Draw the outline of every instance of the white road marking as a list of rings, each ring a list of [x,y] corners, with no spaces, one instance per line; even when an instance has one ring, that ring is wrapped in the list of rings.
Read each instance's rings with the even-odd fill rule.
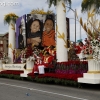
[[[21,86],[13,85],[12,84],[0,83],[0,84],[9,86],[21,88],[32,90],[33,90],[46,93],[51,94],[55,95],[53,94],[66,97],[73,98],[79,100],[89,100],[87,99],[81,98],[69,95],[66,95],[53,92],[45,91],[37,89],[30,88]]]

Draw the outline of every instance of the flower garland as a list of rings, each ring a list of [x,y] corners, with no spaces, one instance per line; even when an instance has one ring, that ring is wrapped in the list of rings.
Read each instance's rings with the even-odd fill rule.
[[[12,19],[14,22],[15,22],[18,17],[17,15],[13,13],[8,13],[10,14],[5,15],[4,19],[4,23],[9,24]]]
[[[44,9],[40,10],[41,9],[34,9],[29,13],[34,14],[52,14],[54,12],[49,10],[46,12],[45,13]]]

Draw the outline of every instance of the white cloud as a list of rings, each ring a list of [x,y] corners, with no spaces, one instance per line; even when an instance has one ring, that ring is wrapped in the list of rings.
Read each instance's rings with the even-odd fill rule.
[[[9,13],[13,12],[19,16],[23,16],[22,15],[30,13],[32,9],[38,9],[36,8],[42,9],[43,7],[44,10],[48,9],[48,4],[47,6],[46,0],[27,0],[29,1],[25,0],[12,0],[14,1],[10,0],[6,0],[4,1],[0,0],[0,34],[3,33],[7,32],[8,30],[8,25],[4,25],[4,16]],[[19,4],[14,6],[14,5],[9,5],[9,3],[13,3],[14,4],[16,2]]]
[[[22,15],[30,13],[32,9],[39,9],[37,8],[42,9],[46,10],[45,11],[49,10],[53,10],[51,11],[56,12],[55,7],[54,8],[53,4],[51,8],[48,8],[47,0],[7,0],[4,1],[0,0],[0,3],[6,2],[5,3],[11,2],[13,1],[13,3],[18,2],[19,5],[13,6],[8,5],[4,6],[1,6],[0,4],[0,33],[4,33],[8,31],[8,25],[4,25],[4,15],[9,14],[7,13],[13,12],[19,16],[23,16]],[[75,10],[76,8],[78,16],[83,18],[83,22],[87,22],[86,21],[87,16],[86,13],[81,13],[81,4],[82,0],[72,0],[72,9]],[[71,9],[69,12],[68,11],[66,15],[69,19],[70,17],[70,32],[71,40],[75,40],[75,36],[73,35],[75,32],[75,19],[74,21],[75,16],[73,11]],[[80,31],[81,33],[81,37],[84,39],[86,36],[86,35],[85,31],[81,28],[81,31],[80,30],[80,25],[78,21],[76,23],[76,27],[77,39],[81,38],[80,37]],[[97,18],[100,19],[100,18],[99,14]],[[71,19],[72,18],[74,19]]]

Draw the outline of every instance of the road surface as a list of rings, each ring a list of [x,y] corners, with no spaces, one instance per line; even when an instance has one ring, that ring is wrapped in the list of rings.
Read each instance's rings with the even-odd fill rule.
[[[88,87],[84,86],[86,87],[80,88],[75,87],[61,86],[57,85],[43,84],[26,81],[23,81],[10,79],[0,78],[0,100],[100,100],[100,88]],[[93,86],[95,86],[94,84]]]

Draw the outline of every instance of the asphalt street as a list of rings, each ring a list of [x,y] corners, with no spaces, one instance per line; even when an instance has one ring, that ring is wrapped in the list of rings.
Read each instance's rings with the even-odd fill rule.
[[[24,81],[9,79],[0,78],[0,100],[100,100],[100,85],[89,85],[83,84],[83,87],[82,88],[72,87],[64,86],[45,84],[36,83],[32,82]]]

